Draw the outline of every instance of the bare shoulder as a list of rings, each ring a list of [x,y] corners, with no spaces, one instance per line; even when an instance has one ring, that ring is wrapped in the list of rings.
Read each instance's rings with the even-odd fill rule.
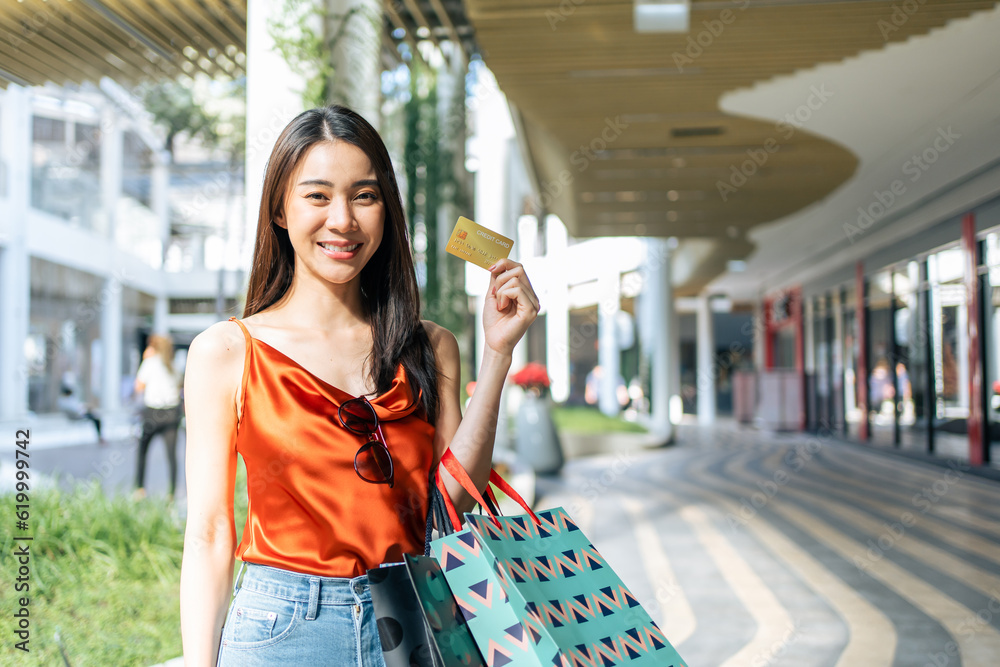
[[[187,374],[194,373],[192,380],[208,388],[213,387],[228,393],[232,390],[237,390],[243,373],[246,345],[242,331],[237,323],[223,320],[212,325],[197,335],[190,344],[186,366]]]
[[[434,352],[435,361],[440,377],[440,381],[449,381],[457,383],[457,379],[460,374],[460,353],[457,339],[450,330],[438,324],[428,320],[421,320],[424,326]]]
[[[189,358],[194,355],[201,363],[216,367],[229,365],[236,362],[242,363],[245,353],[245,342],[243,334],[237,323],[228,321],[221,321],[212,325],[197,335],[192,341],[189,348]]]
[[[436,355],[440,359],[442,355],[449,356],[457,356],[458,352],[458,344],[457,339],[453,333],[448,329],[430,320],[421,320]]]
[[[185,393],[192,412],[199,416],[204,409],[209,414],[220,415],[239,412],[237,405],[243,373],[246,345],[242,331],[236,322],[222,321],[214,324],[197,335],[190,344],[186,366]]]

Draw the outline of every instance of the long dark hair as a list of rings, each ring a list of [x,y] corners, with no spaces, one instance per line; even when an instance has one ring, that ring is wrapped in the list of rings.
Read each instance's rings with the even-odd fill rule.
[[[390,388],[399,364],[403,364],[415,399],[420,391],[425,419],[435,424],[438,403],[437,374],[433,349],[420,320],[420,302],[401,197],[387,149],[376,130],[359,114],[343,106],[332,105],[305,111],[292,120],[279,136],[267,163],[260,205],[254,254],[243,317],[248,317],[271,306],[286,294],[291,285],[294,272],[294,252],[286,230],[274,222],[284,208],[289,179],[308,149],[318,142],[342,140],[360,148],[371,161],[385,205],[385,218],[381,244],[359,275],[364,313],[372,327],[373,347],[366,360],[370,378],[375,382],[377,394],[382,394]]]

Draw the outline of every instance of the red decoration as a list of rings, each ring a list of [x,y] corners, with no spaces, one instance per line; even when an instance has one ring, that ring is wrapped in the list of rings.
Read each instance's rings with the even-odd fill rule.
[[[550,380],[547,374],[545,366],[537,362],[530,362],[517,372],[511,376],[511,380],[517,385],[523,389],[528,390],[534,390],[541,394],[543,390],[548,390],[550,384]]]

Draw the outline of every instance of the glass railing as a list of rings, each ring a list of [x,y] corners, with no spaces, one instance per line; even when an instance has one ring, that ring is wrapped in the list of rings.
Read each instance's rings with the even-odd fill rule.
[[[91,230],[102,235],[107,233],[107,217],[103,212],[99,169],[61,164],[57,160],[34,166],[32,170],[31,203],[32,207],[62,219],[73,226]]]

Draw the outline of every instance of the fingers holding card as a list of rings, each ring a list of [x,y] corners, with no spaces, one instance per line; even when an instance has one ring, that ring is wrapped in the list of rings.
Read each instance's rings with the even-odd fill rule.
[[[473,263],[487,270],[499,260],[508,257],[513,245],[513,240],[496,233],[464,217],[459,218],[446,247],[447,252],[462,259]]]

